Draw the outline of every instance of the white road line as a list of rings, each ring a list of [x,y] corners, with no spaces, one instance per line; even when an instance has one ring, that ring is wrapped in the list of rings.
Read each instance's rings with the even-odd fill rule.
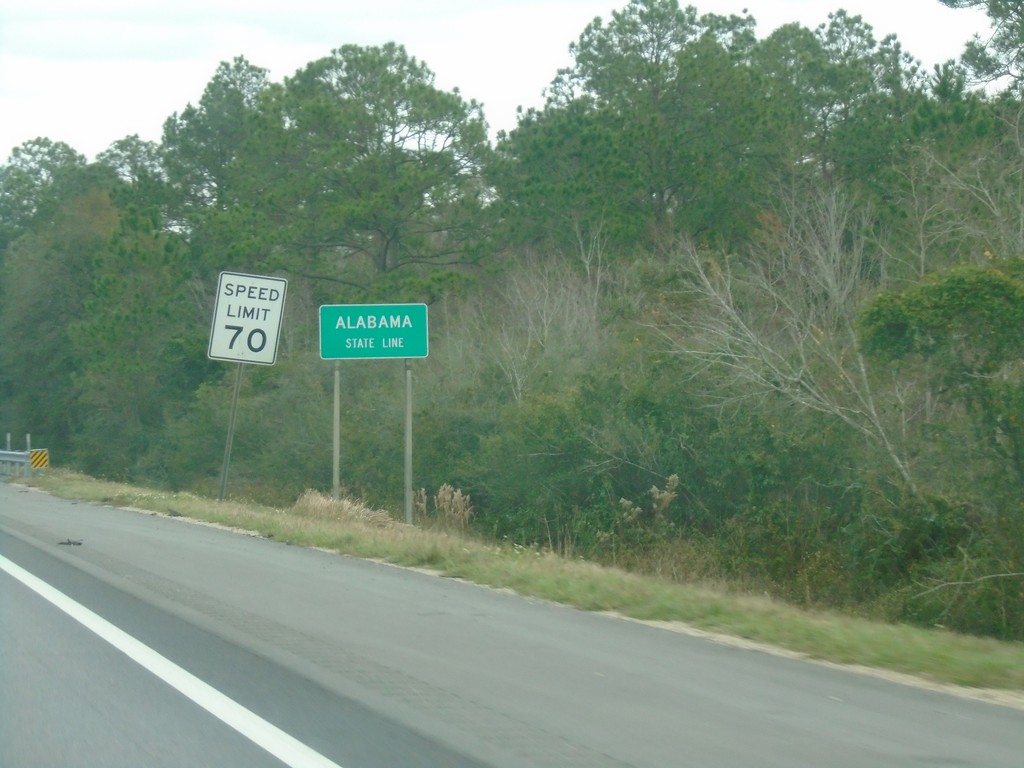
[[[335,763],[255,714],[104,619],[1,555],[0,568],[9,574],[172,687],[253,742],[292,768],[342,768]]]

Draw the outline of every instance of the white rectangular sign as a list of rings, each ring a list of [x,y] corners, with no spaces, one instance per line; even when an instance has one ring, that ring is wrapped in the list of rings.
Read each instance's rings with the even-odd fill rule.
[[[287,283],[287,279],[226,272],[221,272],[219,279],[208,353],[208,358],[271,365],[275,363],[280,332],[282,324]]]

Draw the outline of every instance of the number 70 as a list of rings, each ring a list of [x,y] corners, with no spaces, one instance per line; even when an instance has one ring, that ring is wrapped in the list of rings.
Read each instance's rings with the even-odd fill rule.
[[[267,334],[260,328],[255,328],[249,332],[246,338],[246,345],[251,352],[257,353],[263,350],[267,343]],[[243,326],[225,324],[225,328],[234,332],[228,345],[228,349],[234,349],[235,343],[244,330]]]

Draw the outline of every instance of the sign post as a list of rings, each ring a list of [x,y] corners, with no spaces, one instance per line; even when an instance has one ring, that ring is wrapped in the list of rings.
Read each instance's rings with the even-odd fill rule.
[[[230,272],[220,272],[207,357],[237,363],[221,477],[219,499],[224,499],[234,434],[243,363],[273,365],[276,361],[278,343],[283,319],[287,279],[252,275]]]
[[[428,317],[426,304],[379,305],[325,305],[320,307],[320,338],[321,358],[326,360],[359,359],[405,359],[406,398],[405,419],[404,473],[405,495],[405,521],[412,524],[412,359],[428,357]],[[337,361],[335,367],[334,408],[334,497],[339,497],[340,418],[339,369]]]

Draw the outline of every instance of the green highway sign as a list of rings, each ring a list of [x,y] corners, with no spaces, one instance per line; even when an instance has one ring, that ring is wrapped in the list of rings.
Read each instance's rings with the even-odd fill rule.
[[[324,305],[320,307],[320,355],[322,359],[365,359],[424,358],[428,356],[428,329],[427,308],[425,304],[375,305]]]

